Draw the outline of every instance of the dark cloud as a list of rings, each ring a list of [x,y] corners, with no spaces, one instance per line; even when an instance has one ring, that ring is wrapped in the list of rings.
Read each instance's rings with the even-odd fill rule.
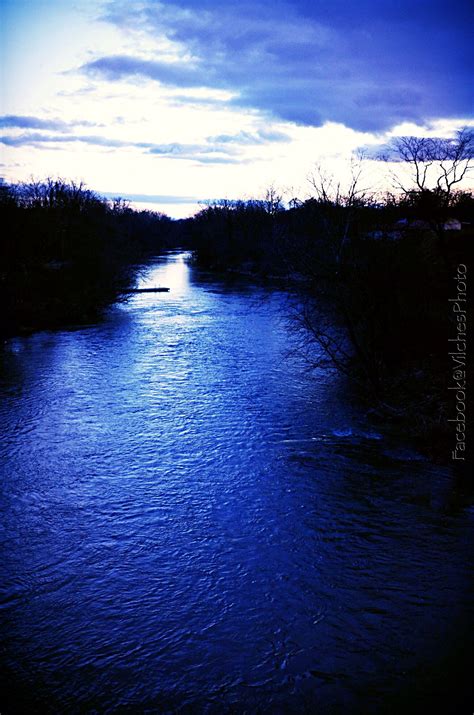
[[[116,55],[102,58],[85,64],[81,69],[89,75],[102,76],[110,80],[115,80],[133,76],[143,76],[156,80],[165,85],[176,87],[195,87],[203,85],[203,75],[195,68],[176,63],[168,63],[161,61],[147,61],[123,55]]]
[[[471,3],[458,1],[454,5],[436,0],[420,0],[415,3],[404,0],[362,0],[355,4],[339,0],[317,3],[312,0],[275,1],[270,5],[262,0],[250,3],[181,0],[180,4],[143,0],[139,8],[122,2],[111,2],[106,20],[120,26],[137,27],[155,37],[164,35],[181,46],[183,55],[193,56],[193,62],[167,62],[161,56],[149,61],[121,55],[99,58],[83,67],[84,72],[101,76],[111,80],[134,76],[146,77],[166,85],[183,88],[201,86],[232,90],[237,94],[233,104],[257,108],[277,117],[309,125],[319,125],[327,121],[339,122],[359,130],[381,131],[405,120],[421,122],[438,117],[467,117],[473,112],[468,50],[472,13]]]

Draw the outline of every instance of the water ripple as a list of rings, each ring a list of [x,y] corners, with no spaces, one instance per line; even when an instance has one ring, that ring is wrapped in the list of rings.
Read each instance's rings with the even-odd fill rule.
[[[378,712],[422,667],[436,678],[466,628],[471,600],[469,542],[473,519],[472,509],[452,504],[449,474],[370,427],[362,414],[334,391],[334,375],[311,377],[285,356],[290,339],[281,317],[285,302],[283,294],[233,283],[233,288],[197,273],[179,254],[157,262],[144,282],[173,285],[170,294],[137,294],[97,326],[14,339],[5,346],[0,374],[4,399],[0,405],[2,493],[2,591],[0,605],[4,622],[4,662],[16,711],[81,712],[260,713],[290,712]]]

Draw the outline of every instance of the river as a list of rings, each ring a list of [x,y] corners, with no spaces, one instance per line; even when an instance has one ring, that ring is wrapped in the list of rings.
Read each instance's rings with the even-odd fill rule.
[[[290,351],[292,339],[285,321],[285,293],[236,278],[229,281],[203,273],[188,264],[184,253],[172,252],[149,265],[140,285],[167,285],[171,292],[136,294],[97,324],[9,339],[1,353],[2,590],[3,664],[10,695],[6,712],[297,713],[379,712],[451,698],[464,687],[463,663],[467,629],[472,623],[469,543],[473,533],[474,509],[454,493],[449,472],[367,424],[363,411],[352,405],[339,378],[329,370],[310,374]]]

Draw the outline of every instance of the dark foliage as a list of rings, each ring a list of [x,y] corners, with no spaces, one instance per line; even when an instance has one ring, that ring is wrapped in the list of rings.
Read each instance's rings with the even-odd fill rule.
[[[471,194],[459,192],[447,196],[425,190],[409,193],[398,199],[388,196],[380,201],[349,197],[311,199],[286,211],[269,212],[261,202],[227,202],[204,209],[192,222],[191,233],[199,263],[211,268],[239,270],[261,276],[277,275],[286,277],[297,297],[292,312],[292,323],[302,351],[313,368],[328,364],[335,366],[361,388],[370,402],[395,419],[407,416],[412,420],[411,429],[430,442],[434,434],[445,435],[449,408],[447,339],[455,329],[448,302],[457,263],[467,262],[474,235],[474,199]],[[462,223],[461,230],[450,230],[447,223],[451,218]]]
[[[243,271],[265,273],[274,269],[282,246],[278,239],[278,225],[276,213],[283,213],[280,209],[272,211],[265,202],[256,200],[244,201],[228,201],[224,200],[203,209],[192,219],[188,220],[188,229],[192,244],[195,249],[197,262],[204,267],[218,270],[239,269]]]
[[[151,212],[135,212],[119,199],[111,204],[79,183],[51,180],[13,186],[1,186],[0,207],[2,219],[2,237],[0,247],[0,297],[2,309],[2,333],[9,334],[92,319],[133,284],[137,264],[148,254],[160,251],[171,238],[171,220],[165,216]]]

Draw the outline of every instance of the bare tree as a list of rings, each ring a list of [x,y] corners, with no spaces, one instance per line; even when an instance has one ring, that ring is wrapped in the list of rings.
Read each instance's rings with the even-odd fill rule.
[[[266,212],[273,216],[283,209],[283,192],[279,190],[273,183],[266,189],[263,201],[263,205]]]
[[[339,220],[338,225],[334,225],[334,214],[326,227],[328,232],[332,233],[338,244],[335,251],[337,263],[341,263],[343,250],[348,240],[356,209],[366,201],[368,196],[368,188],[362,185],[365,157],[363,153],[358,153],[351,156],[348,169],[349,178],[346,184],[342,183],[341,179],[337,179],[334,174],[318,163],[315,167],[313,172],[309,175],[308,180],[315,194],[315,198],[322,204],[338,209]]]
[[[373,393],[378,393],[382,370],[380,358],[367,328],[368,314],[372,308],[359,295],[364,289],[364,268],[351,246],[362,211],[369,199],[369,190],[363,183],[365,165],[363,155],[354,155],[350,161],[345,183],[320,164],[316,165],[308,180],[312,188],[314,206],[312,220],[316,233],[313,239],[298,244],[292,258],[291,272],[296,271],[301,277],[300,290],[290,311],[290,325],[293,329],[297,353],[303,356],[311,369],[331,366],[360,384],[369,385]]]
[[[349,177],[348,181],[345,185],[341,179],[336,178],[332,172],[326,169],[321,163],[317,163],[312,173],[308,176],[308,180],[312,188],[315,193],[315,197],[320,201],[334,204],[338,206],[350,206],[364,199],[368,191],[367,187],[361,186],[364,170],[365,155],[362,152],[351,155],[349,162],[348,171]]]
[[[404,163],[410,168],[408,180],[393,172],[392,177],[397,188],[402,190],[405,195],[409,195],[414,192],[435,194],[444,204],[448,204],[454,190],[470,173],[474,167],[474,131],[466,126],[455,134],[454,138],[446,139],[406,136],[395,139],[392,144],[388,153],[382,157],[387,161]]]

